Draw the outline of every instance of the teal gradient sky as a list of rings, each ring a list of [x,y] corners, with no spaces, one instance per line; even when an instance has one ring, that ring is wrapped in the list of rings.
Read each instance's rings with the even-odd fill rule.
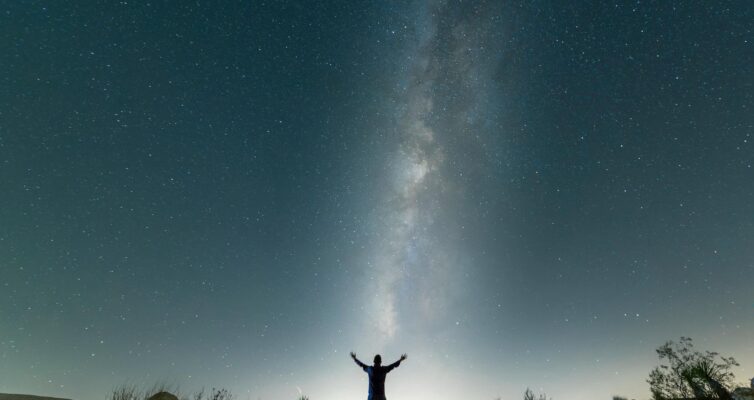
[[[649,398],[646,376],[657,363],[655,347],[690,335],[698,348],[738,358],[737,380],[744,383],[754,376],[754,248],[754,95],[754,5],[746,0],[703,4],[456,1],[403,2],[339,1],[317,2],[3,2],[0,6],[0,189],[0,392],[59,396],[80,400],[101,399],[116,384],[167,382],[189,392],[205,387],[227,387],[240,399],[356,399],[367,397],[367,376],[349,360],[351,350],[367,361],[380,352],[387,363],[408,352],[409,359],[387,378],[389,399],[518,399],[527,387],[560,399]]]

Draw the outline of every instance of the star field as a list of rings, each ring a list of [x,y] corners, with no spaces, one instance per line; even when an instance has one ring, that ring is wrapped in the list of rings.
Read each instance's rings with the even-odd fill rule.
[[[295,398],[301,391],[313,400],[366,397],[366,379],[347,357],[352,350],[366,361],[379,352],[387,364],[407,352],[410,358],[387,380],[388,398],[519,398],[527,386],[560,399],[649,398],[646,376],[657,363],[654,349],[666,341],[690,335],[700,347],[736,357],[739,382],[754,377],[753,253],[754,227],[754,6],[745,0],[707,3],[631,2],[581,4],[553,1],[522,2],[426,0],[397,3],[358,1],[291,2],[5,2],[0,11],[0,392],[59,396],[80,400],[100,398],[117,384],[168,382],[187,390],[225,386],[241,398]]]

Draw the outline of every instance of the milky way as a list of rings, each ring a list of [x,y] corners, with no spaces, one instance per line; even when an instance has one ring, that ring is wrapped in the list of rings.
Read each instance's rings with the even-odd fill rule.
[[[376,322],[381,333],[388,338],[392,337],[398,328],[399,309],[407,307],[403,304],[417,300],[427,307],[431,299],[423,295],[416,296],[412,294],[405,298],[399,298],[398,287],[407,285],[407,280],[433,279],[435,271],[443,261],[437,256],[432,235],[432,223],[437,211],[437,199],[442,189],[442,179],[440,168],[443,156],[442,147],[437,143],[435,134],[428,124],[433,111],[432,87],[434,83],[434,60],[430,48],[432,38],[431,33],[429,38],[420,44],[413,64],[409,68],[412,74],[405,92],[405,104],[398,128],[401,142],[396,152],[388,159],[393,186],[384,200],[380,214],[380,229],[384,230],[374,267],[376,275],[377,289],[374,299]]]
[[[375,250],[371,279],[376,282],[376,290],[372,295],[371,315],[383,338],[390,339],[397,333],[402,318],[429,322],[445,313],[447,300],[454,295],[452,280],[464,266],[459,263],[459,247],[453,243],[442,242],[442,238],[453,237],[441,229],[459,230],[459,226],[444,226],[442,207],[447,200],[449,186],[454,185],[453,190],[464,190],[450,174],[459,174],[459,170],[447,164],[445,143],[473,142],[471,116],[480,111],[476,103],[485,93],[477,83],[486,79],[484,68],[494,67],[495,58],[484,53],[485,35],[491,16],[485,3],[479,3],[462,13],[458,13],[454,6],[443,0],[422,5],[417,24],[418,36],[408,50],[401,80],[396,108],[397,149],[387,159],[390,186],[377,209],[378,227],[380,240]],[[438,85],[451,88],[455,93],[444,92]],[[438,107],[437,95],[446,96]]]

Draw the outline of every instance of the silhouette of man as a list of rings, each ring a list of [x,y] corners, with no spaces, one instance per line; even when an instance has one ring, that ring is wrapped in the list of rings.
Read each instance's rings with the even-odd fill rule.
[[[399,360],[394,363],[387,366],[381,366],[381,357],[379,354],[374,357],[374,365],[369,367],[356,358],[355,353],[351,352],[351,356],[357,365],[363,369],[369,375],[369,391],[368,400],[386,400],[384,388],[384,384],[387,373],[398,366],[408,357],[404,353]]]

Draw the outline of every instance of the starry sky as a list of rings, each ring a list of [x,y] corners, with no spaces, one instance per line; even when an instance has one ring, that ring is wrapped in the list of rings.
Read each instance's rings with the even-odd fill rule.
[[[0,13],[0,392],[52,395],[82,400],[101,399],[116,384],[166,382],[189,392],[204,386],[227,387],[241,400],[292,399],[302,393],[314,400],[364,399],[367,378],[347,357],[351,350],[368,363],[377,352],[389,363],[405,351],[410,358],[387,379],[389,399],[517,399],[527,386],[559,399],[607,399],[614,395],[649,398],[646,376],[658,362],[653,350],[667,340],[690,335],[698,346],[738,358],[737,381],[754,377],[754,136],[754,5],[750,1],[684,2],[658,1],[613,2],[420,0],[400,1],[2,1]]]

